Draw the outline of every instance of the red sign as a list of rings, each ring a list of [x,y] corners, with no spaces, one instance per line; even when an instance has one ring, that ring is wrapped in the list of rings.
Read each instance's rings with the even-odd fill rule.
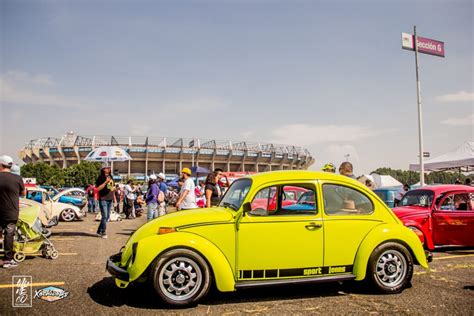
[[[417,37],[417,42],[418,52],[437,56],[441,57],[445,57],[445,51],[444,42],[439,41],[418,36]],[[414,35],[405,33],[402,33],[402,48],[405,49],[415,51],[414,40]]]

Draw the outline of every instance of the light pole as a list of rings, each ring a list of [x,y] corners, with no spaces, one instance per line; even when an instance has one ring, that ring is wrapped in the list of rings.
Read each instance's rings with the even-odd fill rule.
[[[416,26],[414,26],[414,41],[415,55],[416,73],[417,95],[418,119],[418,125],[419,147],[419,152],[420,174],[420,186],[424,186],[424,172],[423,149],[423,145],[422,122],[422,117],[421,94],[421,86],[419,76],[418,53]]]

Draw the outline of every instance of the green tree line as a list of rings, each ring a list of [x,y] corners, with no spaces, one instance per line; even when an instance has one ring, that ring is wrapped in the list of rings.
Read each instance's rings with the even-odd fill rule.
[[[379,168],[371,173],[376,173],[382,175],[389,175],[393,177],[402,183],[410,185],[416,184],[420,181],[419,172],[402,170],[398,169],[384,168]],[[432,172],[425,175],[425,184],[454,184],[457,179],[458,179],[463,183],[468,176],[466,176],[457,172]]]
[[[45,163],[26,164],[21,167],[21,175],[25,178],[36,178],[37,185],[51,185],[57,187],[61,187],[65,186],[72,187],[85,187],[89,184],[95,182],[100,172],[101,167],[101,163],[83,161],[79,164],[75,164],[64,169],[60,168],[56,165],[52,165]]]

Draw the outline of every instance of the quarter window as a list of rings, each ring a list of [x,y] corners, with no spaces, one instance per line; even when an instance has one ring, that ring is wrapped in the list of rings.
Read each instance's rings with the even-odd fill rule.
[[[346,215],[369,214],[373,212],[374,208],[373,204],[369,198],[364,194],[352,188],[341,185],[333,184],[324,184],[323,187],[324,208],[327,215]]]

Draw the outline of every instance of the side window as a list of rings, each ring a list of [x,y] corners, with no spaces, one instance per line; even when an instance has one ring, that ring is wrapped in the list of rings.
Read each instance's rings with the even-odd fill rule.
[[[262,189],[256,194],[251,204],[251,209],[250,214],[260,216],[302,215],[312,215],[317,213],[316,193],[313,186],[305,184],[299,185],[291,185],[273,186]]]
[[[449,194],[451,195],[446,196],[446,198],[445,198],[440,206],[440,210],[445,210],[443,211],[451,210],[455,210],[454,201],[454,194]]]
[[[316,195],[313,186],[309,185],[294,185],[290,186],[282,186],[282,195],[293,198],[282,199],[281,206],[275,215],[309,215],[316,214],[317,210]]]
[[[326,214],[331,215],[342,215],[371,214],[374,210],[373,202],[364,194],[352,188],[340,185],[332,184],[324,184],[323,189],[324,209]]]
[[[451,194],[449,195],[445,198],[440,206],[440,210],[463,211],[471,210],[472,209],[471,204],[472,197],[470,197],[470,195],[466,193],[461,193],[457,194]]]
[[[277,186],[272,186],[260,190],[255,196],[251,204],[251,209],[250,214],[254,215],[265,216],[272,212],[276,212],[276,200]]]

